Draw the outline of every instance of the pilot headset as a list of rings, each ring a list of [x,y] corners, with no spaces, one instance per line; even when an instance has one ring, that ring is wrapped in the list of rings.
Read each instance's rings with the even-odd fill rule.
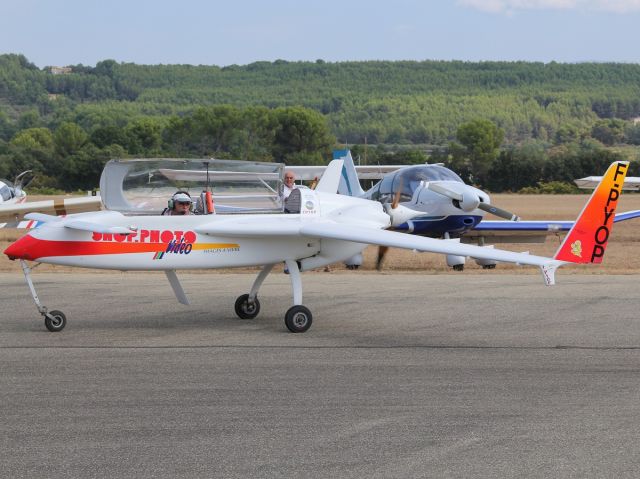
[[[176,196],[177,196],[181,194],[187,195],[190,199],[191,198],[190,194],[186,191],[182,190],[178,190],[180,191],[175,192],[172,197],[168,201],[168,206],[169,210],[173,210],[176,200],[175,201]],[[192,211],[193,209],[193,201],[191,201],[190,204],[189,210]]]

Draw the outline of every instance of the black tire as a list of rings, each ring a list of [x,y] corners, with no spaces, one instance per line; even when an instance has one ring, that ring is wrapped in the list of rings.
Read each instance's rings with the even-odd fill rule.
[[[257,296],[251,304],[248,300],[249,296],[248,294],[243,294],[236,299],[235,306],[235,311],[238,317],[242,319],[253,319],[259,314],[260,310],[260,303]]]
[[[45,325],[47,329],[51,332],[59,332],[63,330],[66,325],[66,316],[62,312],[57,310],[53,310],[48,313],[45,317]]]
[[[310,310],[304,306],[300,305],[297,305],[290,308],[285,315],[285,323],[287,328],[294,333],[304,333],[312,326],[312,315]]]

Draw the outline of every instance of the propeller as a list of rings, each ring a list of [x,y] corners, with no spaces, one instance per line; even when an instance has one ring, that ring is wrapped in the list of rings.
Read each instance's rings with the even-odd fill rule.
[[[391,222],[391,226],[398,226],[416,217],[425,214],[421,211],[419,211],[400,205],[401,194],[403,186],[402,178],[400,178],[399,184],[391,203],[385,203],[383,207],[386,213],[390,216]],[[376,264],[376,269],[381,270],[382,268],[382,264],[389,248],[384,246],[379,246]]]
[[[33,170],[27,170],[19,174],[13,182],[13,187],[18,190],[22,190],[28,186],[32,182],[36,175],[27,176],[33,172]],[[26,181],[25,179],[26,176]]]
[[[479,209],[510,221],[519,221],[520,217],[508,211],[482,201],[479,196],[468,191],[463,194],[463,193],[449,189],[439,184],[427,183],[426,186],[429,190],[447,197],[451,199],[454,205],[466,212],[472,211],[475,209]]]
[[[520,217],[508,211],[492,205],[487,203],[481,202],[478,207],[480,209],[487,212],[510,221],[519,221]]]

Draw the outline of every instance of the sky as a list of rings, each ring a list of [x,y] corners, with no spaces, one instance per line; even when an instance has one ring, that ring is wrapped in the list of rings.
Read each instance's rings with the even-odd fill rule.
[[[350,0],[178,0],[0,0],[0,53],[21,53],[38,66],[93,65],[105,59],[142,64],[243,65],[258,61],[286,60],[290,61],[437,60],[481,61],[486,60],[560,62],[640,62],[640,0]]]

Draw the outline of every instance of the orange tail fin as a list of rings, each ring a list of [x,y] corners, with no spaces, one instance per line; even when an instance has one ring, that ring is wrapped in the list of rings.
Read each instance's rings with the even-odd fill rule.
[[[576,263],[601,263],[612,228],[616,207],[628,169],[629,162],[619,161],[611,164],[599,185],[595,190],[572,228],[556,253],[554,259]]]

